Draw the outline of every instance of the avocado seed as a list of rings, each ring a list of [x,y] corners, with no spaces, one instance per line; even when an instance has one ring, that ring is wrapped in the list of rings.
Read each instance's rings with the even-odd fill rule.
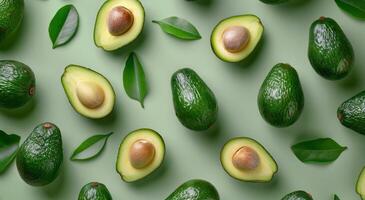
[[[105,99],[105,95],[103,89],[98,85],[92,82],[91,82],[82,81],[77,84],[76,89],[76,93],[78,98],[82,104],[86,107],[90,109],[94,109],[99,107],[103,104]]]
[[[123,34],[129,30],[133,24],[134,20],[134,19],[133,15],[131,11],[125,7],[121,6],[120,6],[113,8],[110,12],[107,21],[110,34],[114,36],[119,36]]]
[[[235,152],[235,153],[232,158],[232,162],[235,167],[240,170],[252,170],[256,168],[257,168],[260,163],[260,159],[259,156],[255,150],[249,147],[245,146],[244,146]]]
[[[234,26],[227,28],[224,32],[222,37],[224,46],[226,50],[232,53],[236,53],[241,51],[247,45],[250,38],[250,34],[248,29],[242,26]]]
[[[146,140],[142,139],[140,139],[133,143],[130,149],[129,155],[130,161],[132,166],[137,169],[141,169],[147,167],[153,160],[155,156],[155,149],[154,145],[150,142]]]

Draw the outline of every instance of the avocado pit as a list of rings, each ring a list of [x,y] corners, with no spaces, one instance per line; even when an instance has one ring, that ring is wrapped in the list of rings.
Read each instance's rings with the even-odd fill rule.
[[[77,96],[81,103],[86,107],[90,109],[94,109],[98,108],[103,104],[105,99],[105,95],[104,91],[99,85],[92,82],[91,82],[82,81],[77,84],[76,91]]]
[[[250,39],[250,35],[249,31],[246,27],[240,26],[231,26],[224,31],[222,37],[224,48],[228,51],[232,53],[236,53],[242,51],[247,45]]]
[[[259,166],[260,162],[260,159],[258,153],[253,149],[249,147],[245,146],[243,146],[235,152],[232,158],[232,162],[235,168],[239,169],[240,170],[251,170],[255,169]]]
[[[112,9],[109,13],[108,20],[107,18],[108,29],[111,35],[115,36],[119,36],[123,34],[129,30],[132,26],[134,21],[134,18],[133,14],[130,10],[123,6],[117,6]]]
[[[131,165],[135,168],[138,169],[142,169],[148,166],[153,160],[155,156],[155,150],[156,152],[154,145],[150,142],[144,139],[140,139],[133,143],[130,149],[129,156]]]

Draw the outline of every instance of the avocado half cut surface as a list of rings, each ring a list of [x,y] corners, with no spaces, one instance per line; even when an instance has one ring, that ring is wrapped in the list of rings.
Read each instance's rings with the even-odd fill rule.
[[[126,182],[133,182],[143,178],[147,176],[160,167],[164,159],[165,153],[165,144],[163,139],[160,134],[155,131],[151,129],[140,129],[132,132],[127,135],[124,139],[120,145],[117,159],[116,168],[122,179]]]
[[[211,46],[213,50],[217,57],[224,61],[229,62],[238,62],[243,60],[246,58],[254,51],[261,39],[264,31],[264,28],[260,20],[257,16],[253,15],[241,15],[239,16],[233,16],[225,19],[219,22],[213,30],[211,37]]]
[[[130,43],[136,39],[142,31],[143,29],[145,17],[144,8],[140,1],[136,0],[107,0],[102,6],[99,11],[97,15],[94,31],[94,41],[97,47],[102,48],[107,51],[112,51],[120,48]]]
[[[111,113],[114,107],[115,101],[115,93],[109,81],[102,75],[88,68],[80,66],[74,65],[70,65],[66,67],[64,72],[61,78],[62,85],[70,103],[75,110],[80,114],[86,117],[95,119],[102,118],[106,116]]]
[[[365,200],[365,167],[364,167],[361,172],[358,178],[356,185],[356,192],[360,195],[362,200]]]
[[[222,165],[224,169],[230,176],[234,178],[242,181],[253,182],[267,182],[271,181],[273,177],[278,170],[278,167],[275,161],[268,151],[259,143],[253,139],[245,137],[240,137],[238,138],[234,138],[230,140],[223,146],[220,157]]]

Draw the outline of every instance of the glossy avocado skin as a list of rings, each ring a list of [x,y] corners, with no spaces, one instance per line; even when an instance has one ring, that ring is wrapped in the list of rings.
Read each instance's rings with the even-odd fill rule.
[[[262,2],[268,4],[277,4],[287,2],[290,0],[259,0]]]
[[[35,90],[35,77],[33,72],[30,67],[20,62],[11,60],[0,60],[0,108],[12,109],[21,107],[25,104],[34,96]]]
[[[112,197],[109,191],[105,185],[101,183],[96,182],[92,182],[87,184],[81,189],[81,190],[79,194],[78,200],[112,200]]]
[[[344,33],[339,25],[331,18],[322,17],[311,24],[310,30],[308,55],[310,62],[315,71],[320,75],[325,78],[331,80],[336,80],[344,78],[351,71],[354,60],[354,52],[351,44]]]
[[[289,194],[288,194],[281,199],[283,200],[313,200],[313,197],[312,199],[311,195],[304,191],[296,191],[294,192],[293,192]]]
[[[12,37],[16,32],[19,28],[24,16],[24,0],[1,0],[0,3],[0,14],[1,12],[0,19],[0,46],[3,46],[8,44],[12,38]]]
[[[260,89],[258,96],[258,102],[259,110],[263,118],[269,123],[274,126],[279,127],[286,127],[292,125],[299,117],[301,113],[304,106],[304,96],[298,75],[294,68],[287,64],[280,63],[275,65],[269,73],[263,83]]]
[[[349,99],[340,105],[337,112],[337,116],[340,122],[345,126],[361,134],[365,134],[365,91],[360,92],[360,93]]]
[[[172,193],[164,200],[220,200],[219,195],[217,191],[214,186],[210,183],[206,181],[202,180],[191,180],[186,182],[181,185]]]
[[[38,125],[28,137],[21,146],[17,154],[16,162],[19,173],[23,180],[27,183],[34,186],[41,186],[46,185],[50,183],[56,179],[58,173],[63,161],[63,151],[61,133],[58,127],[51,123],[48,122]]]
[[[185,68],[179,70],[172,75],[171,82],[172,93],[174,106],[176,115],[182,124],[186,127],[190,129],[199,131],[208,129],[215,122],[217,118],[218,108],[217,102],[215,96],[211,90],[199,76],[196,72],[189,68]]]

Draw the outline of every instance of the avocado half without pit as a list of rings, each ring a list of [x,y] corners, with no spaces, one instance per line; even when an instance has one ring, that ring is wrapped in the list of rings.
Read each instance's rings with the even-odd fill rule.
[[[108,0],[103,4],[98,13],[95,25],[94,34],[94,39],[96,46],[108,51],[112,51],[120,48],[130,43],[136,39],[141,32],[143,28],[144,24],[144,9],[141,3],[137,0]]]
[[[161,164],[164,158],[165,152],[165,146],[164,141],[160,134],[155,131],[151,129],[140,129],[132,132],[127,135],[124,139],[120,145],[118,155],[116,167],[117,171],[125,182],[133,182],[143,178],[150,174],[158,168]]]
[[[61,79],[63,87],[71,105],[78,113],[86,117],[91,118],[102,118],[106,116],[112,112],[115,102],[115,93],[109,81],[102,75],[88,68],[83,67],[75,65],[70,65],[66,67]]]
[[[225,144],[221,152],[221,163],[224,169],[228,174],[234,178],[242,181],[255,182],[267,182],[271,181],[271,180],[278,169],[277,165],[275,161],[266,149],[259,143],[253,139],[244,137],[232,139]]]
[[[224,61],[229,62],[239,62],[245,59],[253,52],[260,41],[262,37],[264,29],[260,19],[256,16],[252,15],[241,15],[227,18],[218,23],[214,29],[211,36],[211,44],[213,51],[217,57]]]

